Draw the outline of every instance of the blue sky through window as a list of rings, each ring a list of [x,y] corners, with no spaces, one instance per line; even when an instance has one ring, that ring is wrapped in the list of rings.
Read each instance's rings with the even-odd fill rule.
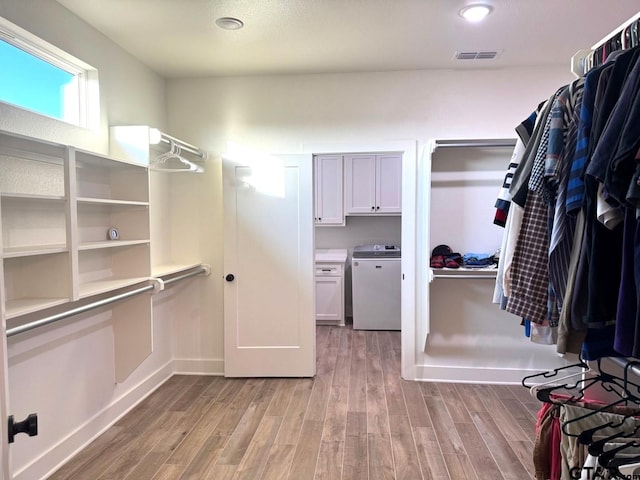
[[[56,118],[64,119],[63,103],[64,99],[63,88],[74,80],[74,75],[12,45],[0,40],[0,100]]]

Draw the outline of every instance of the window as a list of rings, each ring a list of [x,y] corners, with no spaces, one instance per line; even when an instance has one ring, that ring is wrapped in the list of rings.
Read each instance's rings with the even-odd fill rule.
[[[95,127],[98,120],[97,71],[66,53],[5,20],[0,17],[0,101],[4,102],[76,125],[84,127]]]

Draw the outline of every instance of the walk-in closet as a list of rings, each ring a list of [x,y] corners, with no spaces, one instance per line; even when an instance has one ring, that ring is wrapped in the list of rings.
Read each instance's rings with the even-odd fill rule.
[[[503,0],[455,1],[371,0],[366,2],[190,0],[3,0],[0,4],[0,430],[0,480],[378,480],[490,480],[634,478],[639,450],[640,354],[636,339],[635,219],[638,136],[637,56],[640,15],[637,0]],[[569,209],[555,208],[565,185],[587,193]],[[563,174],[579,151],[587,164],[571,184]],[[587,143],[592,131],[605,142]],[[607,227],[586,216],[599,213]]]

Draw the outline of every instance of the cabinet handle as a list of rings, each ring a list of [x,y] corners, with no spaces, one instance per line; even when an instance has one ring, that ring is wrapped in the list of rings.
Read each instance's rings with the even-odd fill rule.
[[[318,221],[321,222],[322,220],[321,216],[320,218],[319,216]]]
[[[375,210],[375,207],[373,206],[372,205],[371,210]]]
[[[379,210],[381,208],[378,206],[376,206],[376,210]]]
[[[225,276],[225,280],[228,282],[232,282],[235,278],[236,277],[232,274],[228,274]]]
[[[330,272],[333,270],[329,268],[322,268],[321,271],[326,272]]]

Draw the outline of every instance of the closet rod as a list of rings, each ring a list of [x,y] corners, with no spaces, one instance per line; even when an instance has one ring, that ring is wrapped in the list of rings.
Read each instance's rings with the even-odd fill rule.
[[[636,21],[640,19],[640,12],[639,12],[633,16],[626,21],[618,27],[597,43],[591,47],[591,50],[596,50],[607,42],[611,39],[621,34],[625,29]]]
[[[154,133],[157,139],[159,136],[159,141],[154,143],[163,142],[169,144],[172,142],[180,147],[182,150],[187,151],[200,158],[204,160],[207,156],[207,154],[195,146],[178,139],[161,131],[156,129],[151,129],[156,131]]]
[[[79,307],[56,314],[16,327],[7,330],[6,336],[11,337],[67,318],[79,314],[119,301],[126,299],[151,290],[157,290],[157,285],[151,284],[139,288],[96,301]],[[162,282],[164,285],[204,273],[209,275],[210,269],[207,265],[203,265],[196,270],[169,279]],[[159,283],[155,277],[148,280]]]
[[[9,329],[7,329],[6,336],[11,337],[15,335],[27,332],[36,328],[60,321],[69,317],[95,309],[151,290],[157,288],[153,285],[148,285],[116,295],[94,302],[66,311],[32,322]]]
[[[516,140],[506,139],[505,140],[489,141],[485,142],[481,141],[472,141],[456,143],[445,143],[436,140],[434,146],[434,150],[440,148],[459,148],[482,147],[492,148],[497,147],[514,147],[516,144]]]
[[[180,275],[166,280],[163,280],[164,285],[170,284],[178,281],[198,275],[202,274],[203,273],[207,274],[209,273],[209,269],[205,267],[199,267],[198,270],[197,270]]]
[[[608,357],[611,361],[622,368],[626,368],[629,363],[635,362],[639,362],[638,360],[621,357]],[[636,375],[640,377],[640,365],[633,365],[628,369]]]

